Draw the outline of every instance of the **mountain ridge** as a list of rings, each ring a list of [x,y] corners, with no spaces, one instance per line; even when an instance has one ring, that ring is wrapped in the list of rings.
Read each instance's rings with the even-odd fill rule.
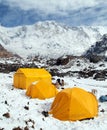
[[[39,22],[32,25],[24,26],[20,26],[12,28],[8,28],[0,26],[0,44],[6,49],[11,52],[20,56],[24,58],[26,58],[29,56],[35,56],[40,55],[38,56],[53,58],[57,58],[64,55],[74,55],[79,56],[85,53],[86,49],[87,50],[98,41],[100,40],[103,35],[106,31],[107,30],[103,27],[96,27],[84,26],[74,27],[70,27],[60,24],[59,24],[54,21],[46,21],[44,22]]]

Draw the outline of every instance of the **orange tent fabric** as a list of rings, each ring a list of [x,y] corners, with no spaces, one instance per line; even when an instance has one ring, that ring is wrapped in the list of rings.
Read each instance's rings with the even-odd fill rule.
[[[47,81],[51,83],[51,74],[49,72],[42,68],[43,69],[39,68],[20,68],[15,72],[14,77],[13,83],[14,87],[23,89],[27,89],[31,84],[32,82],[37,81],[41,79],[47,80]]]
[[[26,92],[26,95],[31,97],[32,98],[46,99],[47,98],[55,97],[58,92],[58,91],[54,85],[49,82],[45,80],[41,80],[37,81],[31,84],[28,88]]]
[[[77,87],[72,87],[74,88],[68,88],[61,91],[57,94],[55,100],[53,102],[49,113],[53,115],[53,117],[54,117],[60,120],[67,121],[65,120],[73,121],[85,119],[94,117],[98,115],[98,102],[96,98],[93,94],[82,89]]]

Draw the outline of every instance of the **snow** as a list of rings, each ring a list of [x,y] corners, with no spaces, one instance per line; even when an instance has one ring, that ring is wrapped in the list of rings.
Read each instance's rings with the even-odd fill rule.
[[[13,78],[14,72],[6,74],[7,73],[0,73],[0,120],[0,129],[4,128],[4,130],[11,130],[14,128],[19,127],[23,129],[27,126],[29,129],[30,130],[60,130],[58,129],[65,130],[106,130],[107,128],[107,102],[102,102],[104,103],[99,102],[99,108],[98,117],[95,117],[94,119],[79,121],[71,122],[73,121],[61,121],[57,119],[56,119],[50,115],[48,117],[44,117],[41,112],[44,111],[49,111],[54,98],[47,99],[43,100],[35,99],[31,99],[25,95],[26,90],[25,90],[14,88],[13,83]],[[64,77],[65,84],[64,88],[71,87],[72,87],[75,85],[86,90],[91,92],[93,88],[97,90],[97,99],[102,95],[103,95],[107,94],[107,80],[103,81],[97,81],[92,79],[86,78],[88,79],[79,79],[75,77]],[[8,112],[10,114],[10,118],[6,118],[3,114]],[[106,112],[101,112],[102,109],[106,110],[104,111]],[[54,77],[55,79],[58,77]]]
[[[1,45],[9,51],[13,52],[13,53],[17,54],[22,57],[25,58],[30,55],[31,56],[38,55],[46,57],[55,58],[57,58],[65,54],[68,55],[76,55],[80,56],[81,55],[88,49],[93,45],[94,45],[96,41],[99,41],[103,34],[105,34],[107,31],[107,27],[91,27],[86,26],[70,27],[64,26],[66,25],[59,24],[53,21],[47,21],[45,22],[39,22],[33,25],[25,26],[20,26],[12,28],[7,28],[0,26],[0,41]]]

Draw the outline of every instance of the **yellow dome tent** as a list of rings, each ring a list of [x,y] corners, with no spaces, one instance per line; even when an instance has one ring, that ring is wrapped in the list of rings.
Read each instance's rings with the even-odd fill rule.
[[[51,83],[51,76],[49,72],[44,69],[38,68],[19,68],[14,75],[14,78],[13,83],[14,87],[23,89],[27,89],[31,84],[32,82],[37,81],[41,79],[43,79]]]
[[[58,91],[54,85],[49,82],[48,82],[44,80],[40,80],[38,81],[37,81],[31,84],[28,88],[26,92],[26,95],[31,97],[32,98],[46,99],[47,98],[55,97],[58,92]]]
[[[68,88],[61,91],[57,94],[52,104],[49,114],[50,114],[54,115],[52,116],[60,120],[67,121],[65,120],[73,121],[85,119],[89,118],[93,118],[93,117],[97,116],[98,112],[98,102],[96,98],[93,94],[82,89],[77,87],[72,87],[74,88]]]

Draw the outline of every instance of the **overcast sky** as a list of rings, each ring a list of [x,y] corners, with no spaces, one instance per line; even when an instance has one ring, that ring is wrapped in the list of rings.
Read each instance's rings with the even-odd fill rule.
[[[24,10],[36,9],[35,10],[40,14],[38,15],[42,15],[46,17],[50,15],[58,16],[62,18],[60,21],[61,22],[70,23],[70,22],[75,25],[106,25],[107,27],[107,0],[0,0],[0,2],[5,2],[5,3],[10,5],[11,7],[15,7],[15,6],[19,7]]]

